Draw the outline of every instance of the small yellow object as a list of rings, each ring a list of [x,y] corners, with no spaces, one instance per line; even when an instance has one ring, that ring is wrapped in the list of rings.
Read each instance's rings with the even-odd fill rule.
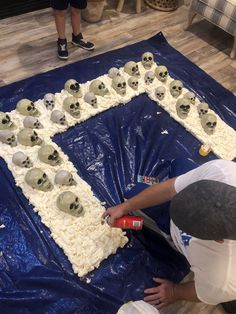
[[[211,147],[209,143],[204,143],[206,144],[202,144],[199,150],[199,154],[202,156],[207,156],[211,151]]]

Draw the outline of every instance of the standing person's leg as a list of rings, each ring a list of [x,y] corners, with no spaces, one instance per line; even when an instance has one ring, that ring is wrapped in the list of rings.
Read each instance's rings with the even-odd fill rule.
[[[81,32],[81,10],[77,8],[73,7],[71,7],[71,22],[73,34],[75,37],[78,36]]]
[[[58,35],[58,39],[66,39],[65,32],[65,28],[66,14],[66,10],[54,10],[55,22]]]
[[[94,45],[93,43],[84,41],[83,38],[81,31],[81,9],[85,9],[87,5],[87,0],[72,0],[70,1],[71,9],[71,21],[73,33],[72,34],[72,44],[83,49],[88,50],[92,50],[94,49]]]
[[[51,6],[54,10],[54,13],[55,23],[58,35],[58,39],[57,43],[58,49],[58,56],[59,58],[64,60],[68,59],[67,41],[66,39],[65,30],[66,10],[68,6],[69,2],[68,0],[51,0]]]

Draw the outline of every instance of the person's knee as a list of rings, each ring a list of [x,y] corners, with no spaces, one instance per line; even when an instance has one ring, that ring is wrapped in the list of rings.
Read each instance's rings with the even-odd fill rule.
[[[80,15],[80,9],[73,7],[71,7],[71,14],[76,16],[79,15]]]
[[[60,18],[64,18],[66,14],[66,10],[54,10],[54,12],[55,16]]]

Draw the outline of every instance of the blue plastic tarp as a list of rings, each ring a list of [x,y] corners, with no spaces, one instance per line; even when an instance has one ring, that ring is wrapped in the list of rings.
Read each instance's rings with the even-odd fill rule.
[[[144,288],[153,287],[152,276],[158,276],[179,282],[189,270],[185,260],[162,240],[147,231],[128,233],[130,240],[128,245],[101,263],[100,268],[88,274],[89,282],[74,275],[68,259],[50,236],[50,232],[41,222],[39,217],[33,210],[19,188],[15,186],[14,180],[4,161],[0,158],[0,225],[4,224],[5,228],[0,229],[0,293],[0,314],[11,313],[47,313],[114,314],[125,301],[142,299]],[[95,195],[102,201],[106,202],[107,207],[119,203],[137,180],[137,175],[157,176],[160,181],[169,177],[172,160],[178,157],[191,158],[198,164],[217,158],[212,153],[204,158],[199,156],[198,150],[201,143],[145,95],[140,95],[124,106],[115,107],[69,129],[65,132],[57,135],[53,139],[69,157],[77,169],[80,176],[90,184]],[[56,93],[62,89],[66,80],[72,77],[82,83],[108,72],[111,66],[121,67],[129,60],[139,61],[143,52],[150,51],[154,54],[156,62],[167,66],[171,75],[183,81],[184,85],[203,99],[232,127],[236,126],[236,97],[220,85],[168,44],[163,35],[160,33],[150,39],[88,59],[0,88],[0,111],[9,111],[13,109],[20,98],[40,99],[48,92]],[[168,130],[168,134],[162,134],[164,130]]]

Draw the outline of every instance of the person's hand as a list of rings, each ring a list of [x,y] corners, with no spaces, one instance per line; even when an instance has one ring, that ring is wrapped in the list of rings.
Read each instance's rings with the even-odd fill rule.
[[[176,285],[176,284],[168,280],[159,278],[153,278],[154,281],[159,284],[159,286],[151,288],[144,290],[144,293],[149,295],[144,298],[144,301],[149,303],[154,306],[158,310],[170,304],[175,302],[177,300],[174,293],[174,289]]]
[[[103,214],[102,216],[103,220],[106,216],[110,216],[109,223],[110,226],[113,226],[115,220],[125,215],[129,212],[128,206],[127,206],[126,202],[125,202],[116,206],[108,208]]]

